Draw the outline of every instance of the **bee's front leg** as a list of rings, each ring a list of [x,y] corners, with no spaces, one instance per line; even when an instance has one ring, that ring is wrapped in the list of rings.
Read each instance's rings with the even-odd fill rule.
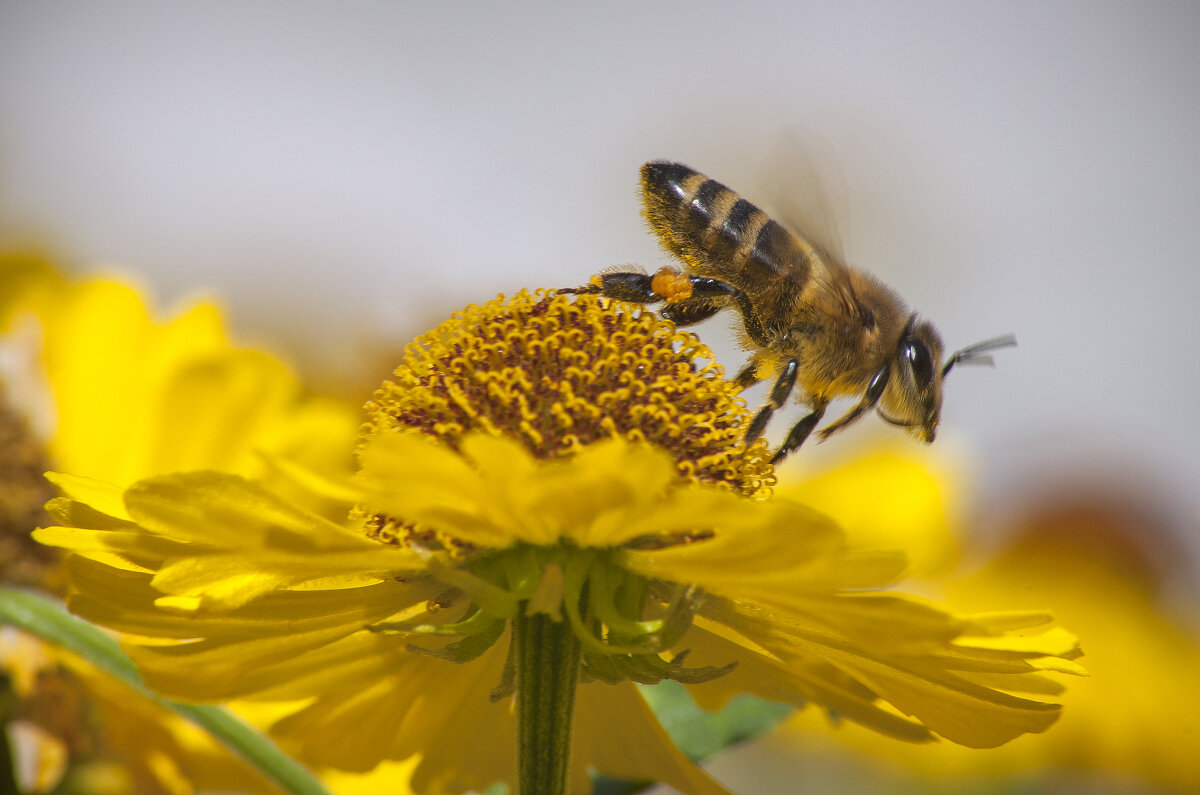
[[[885,364],[874,374],[858,404],[857,404],[843,416],[819,432],[822,440],[843,429],[857,420],[867,412],[874,408],[881,398],[884,392],[890,377],[890,366]]]
[[[760,365],[758,357],[754,355],[743,367],[733,379],[733,383],[738,387],[739,391],[743,391],[763,380],[757,375]]]

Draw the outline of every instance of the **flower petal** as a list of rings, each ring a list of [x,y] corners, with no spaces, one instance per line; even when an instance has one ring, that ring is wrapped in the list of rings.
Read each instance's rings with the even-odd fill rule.
[[[124,505],[124,487],[85,476],[51,472],[46,474],[46,478],[70,498],[110,517],[127,522],[133,522]]]
[[[808,615],[764,611],[745,606],[709,601],[704,611],[763,647],[789,665],[805,665],[817,660],[836,669],[946,738],[968,747],[985,748],[1002,744],[1021,734],[1043,731],[1055,722],[1061,706],[1017,697],[992,687],[990,674],[976,680],[964,666],[946,663],[936,652],[939,647],[951,650],[954,638],[970,624],[947,615],[939,620],[934,609],[918,604],[916,611],[896,596],[859,595],[827,600],[822,608]],[[874,636],[871,630],[888,625],[889,616],[901,622],[884,637]],[[1012,689],[1020,689],[1021,679],[1019,674],[1011,679]],[[873,606],[879,607],[880,616],[870,616]],[[849,612],[838,611],[843,604],[849,606]],[[1030,657],[1042,656],[1046,652],[1028,653]],[[1034,666],[1025,667],[1032,674]]]
[[[890,737],[911,742],[928,742],[934,739],[929,729],[918,722],[897,713],[852,679],[818,660],[785,663],[742,639],[731,638],[729,630],[698,616],[696,624],[679,645],[689,650],[688,665],[724,665],[735,659],[739,664],[730,674],[700,685],[692,685],[689,690],[700,707],[714,711],[724,706],[731,698],[740,693],[751,693],[765,699],[803,708],[810,703]]]
[[[890,552],[855,553],[847,550],[841,533],[827,517],[799,505],[784,502],[755,504],[739,499],[731,505],[720,505],[716,499],[707,508],[712,521],[719,529],[710,539],[658,549],[625,551],[623,559],[628,566],[648,577],[674,582],[687,582],[703,586],[706,590],[748,600],[783,601],[793,598],[804,600],[811,593],[826,593],[836,588],[879,587],[892,584],[906,566],[902,554]]]
[[[576,705],[575,731],[576,757],[592,760],[596,768],[607,776],[630,781],[657,781],[691,795],[727,795],[728,791],[679,751],[659,723],[634,685],[627,682],[612,686],[597,682],[580,687]],[[571,791],[585,792],[590,783],[586,778],[586,769],[578,763],[575,767],[577,780]]]

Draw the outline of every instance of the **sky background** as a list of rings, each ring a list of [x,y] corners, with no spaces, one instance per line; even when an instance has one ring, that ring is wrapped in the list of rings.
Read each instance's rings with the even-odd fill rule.
[[[198,294],[221,296],[240,338],[284,351],[324,384],[339,376],[359,386],[382,378],[379,350],[396,350],[458,308],[525,287],[578,285],[604,266],[635,263],[652,270],[667,262],[639,216],[637,170],[648,159],[679,159],[782,214],[814,191],[803,162],[823,173],[847,260],[880,276],[939,326],[950,350],[1010,330],[1021,347],[998,352],[996,370],[961,368],[949,380],[938,447],[968,460],[980,505],[1002,506],[1058,484],[1084,482],[1101,491],[1130,490],[1161,509],[1181,536],[1194,539],[1200,520],[1200,319],[1200,91],[1200,5],[1191,2],[841,3],[826,2],[569,4],[20,2],[0,0],[0,246],[43,245],[81,272],[117,270],[140,278],[165,306]],[[873,418],[788,466],[904,436]],[[731,372],[743,362],[722,320],[699,329]],[[769,430],[779,440],[796,408]]]
[[[949,382],[939,444],[968,450],[981,494],[1002,500],[1060,477],[1143,486],[1192,533],[1200,521],[1200,444],[1197,298],[1200,294],[1200,47],[1200,6],[1193,3],[853,3],[510,5],[407,3],[21,3],[0,1],[0,243],[42,243],[79,270],[120,270],[140,277],[163,303],[202,293],[221,295],[242,339],[287,351],[310,372],[376,381],[379,348],[396,349],[461,306],[523,287],[576,285],[606,265],[634,263],[653,269],[667,261],[639,217],[637,168],[649,158],[679,159],[779,211],[814,189],[799,164],[811,159],[829,183],[833,213],[849,262],[874,272],[938,325],[951,349],[1003,332],[1015,332],[1021,347],[999,352],[997,370],[962,368]],[[720,320],[700,330],[731,371],[743,361]],[[842,449],[898,434],[873,418],[839,439]]]

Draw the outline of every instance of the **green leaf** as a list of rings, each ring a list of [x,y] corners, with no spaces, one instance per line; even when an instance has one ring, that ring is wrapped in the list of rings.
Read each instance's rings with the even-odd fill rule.
[[[114,638],[87,622],[72,615],[57,601],[28,591],[0,587],[0,625],[11,625],[71,652],[120,680],[138,694],[183,717],[203,729],[286,792],[295,795],[330,795],[329,790],[309,771],[285,754],[267,737],[225,709],[217,706],[179,704],[158,696],[145,686],[135,666]]]
[[[639,689],[665,730],[679,749],[693,761],[701,761],[730,746],[765,733],[793,712],[793,707],[767,701],[748,695],[738,695],[717,713],[709,713],[697,707],[684,686],[675,681],[665,680],[653,685],[639,685]],[[653,784],[626,782],[597,776],[593,795],[630,795],[644,790]]]
[[[690,758],[696,761],[708,758],[724,748],[767,732],[777,723],[792,713],[792,707],[767,701],[748,695],[738,695],[717,713],[709,713],[696,706],[685,687],[673,681],[664,681],[656,685],[638,687],[649,705],[678,748]]]

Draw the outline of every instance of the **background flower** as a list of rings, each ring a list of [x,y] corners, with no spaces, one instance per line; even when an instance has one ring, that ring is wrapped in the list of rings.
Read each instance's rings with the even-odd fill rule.
[[[1195,732],[1200,700],[1196,670],[1200,648],[1195,614],[1171,592],[1183,564],[1161,510],[1144,505],[1126,483],[1101,492],[1053,483],[991,519],[997,539],[969,535],[952,484],[961,479],[964,465],[942,450],[919,454],[882,452],[782,487],[781,491],[815,503],[842,521],[852,539],[877,543],[888,533],[894,544],[932,550],[925,557],[943,564],[925,571],[924,586],[962,610],[980,610],[996,604],[1048,609],[1083,636],[1089,676],[1067,690],[1063,717],[1053,732],[1023,737],[1001,748],[975,752],[945,743],[899,748],[846,722],[832,727],[812,712],[796,713],[787,736],[796,773],[809,776],[825,791],[843,791],[1024,792],[1116,786],[1120,792],[1190,791],[1200,786],[1189,738]],[[870,504],[836,498],[872,476],[894,487],[877,489]],[[769,741],[777,754],[785,741],[777,737]]]
[[[61,562],[29,538],[30,530],[49,519],[40,509],[47,495],[37,484],[46,467],[67,468],[116,482],[129,482],[153,473],[206,466],[225,466],[291,488],[270,466],[270,456],[290,456],[326,473],[349,471],[348,447],[357,428],[355,407],[305,395],[294,375],[278,360],[262,352],[232,346],[215,304],[197,304],[167,322],[158,322],[134,287],[116,280],[69,280],[39,259],[13,253],[0,260],[5,290],[3,305],[4,416],[5,518],[0,541],[4,548],[3,583],[31,586],[60,593],[66,589]],[[85,792],[191,792],[193,788],[232,787],[261,791],[270,786],[205,734],[150,702],[131,695],[126,687],[84,661],[6,627],[0,639],[0,657],[21,699],[9,735],[23,755],[23,783],[41,792],[61,784]]]

